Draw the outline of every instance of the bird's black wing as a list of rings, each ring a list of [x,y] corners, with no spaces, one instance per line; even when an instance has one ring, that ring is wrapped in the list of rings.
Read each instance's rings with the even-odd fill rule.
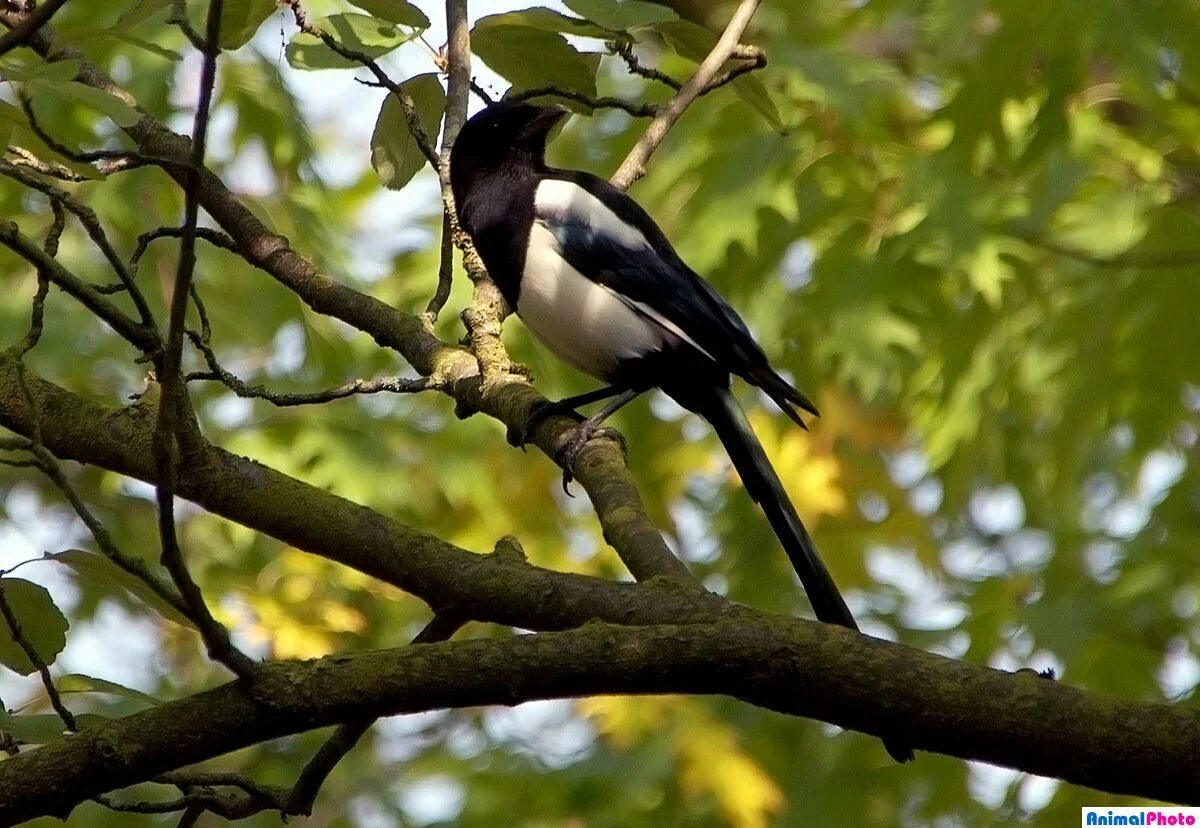
[[[738,314],[711,285],[685,265],[654,221],[633,199],[595,176],[578,171],[550,170],[538,185],[533,218],[552,233],[565,260],[584,276],[608,287],[631,307],[708,356],[722,368],[762,387],[793,419],[803,424],[793,405],[816,414],[815,406],[770,368],[765,355]]]

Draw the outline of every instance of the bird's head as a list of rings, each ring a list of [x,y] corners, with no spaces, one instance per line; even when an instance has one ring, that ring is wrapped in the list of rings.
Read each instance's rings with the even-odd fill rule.
[[[569,113],[561,107],[542,107],[520,102],[502,101],[489,106],[469,119],[460,132],[454,144],[451,156],[451,179],[457,189],[474,176],[510,164],[526,165],[536,169],[543,167],[547,133]]]

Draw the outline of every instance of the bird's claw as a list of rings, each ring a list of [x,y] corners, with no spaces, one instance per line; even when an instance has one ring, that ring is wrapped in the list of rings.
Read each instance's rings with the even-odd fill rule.
[[[627,455],[627,445],[623,436],[620,432],[614,429],[597,425],[585,421],[576,427],[558,448],[555,454],[555,459],[564,470],[562,482],[564,492],[573,498],[568,486],[574,479],[574,470],[579,455],[591,440],[598,437],[611,440],[617,444],[623,455]]]
[[[556,415],[569,417],[582,422],[584,418],[573,409],[561,406],[561,401],[540,400],[531,406],[526,423],[522,426],[510,426],[507,431],[506,438],[510,445],[525,450],[525,446],[529,443],[533,435],[544,420]]]

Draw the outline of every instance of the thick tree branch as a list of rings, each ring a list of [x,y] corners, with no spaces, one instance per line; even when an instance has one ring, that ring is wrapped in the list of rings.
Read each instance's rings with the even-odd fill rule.
[[[1187,708],[1118,699],[1073,688],[1026,673],[1004,673],[858,635],[832,625],[757,615],[708,625],[620,628],[597,624],[569,632],[439,644],[265,666],[253,687],[233,683],[115,721],[0,762],[0,824],[44,814],[64,815],[80,800],[152,777],[168,769],[274,738],[365,715],[392,715],[436,708],[502,704],[603,693],[727,694],[781,712],[814,718],[877,736],[902,731],[906,740],[921,749],[1003,765],[1109,791],[1180,802],[1200,803],[1200,714]]]
[[[721,68],[734,53],[741,36],[754,14],[761,0],[741,0],[728,25],[711,52],[701,63],[692,77],[655,117],[643,135],[635,145],[610,180],[613,185],[625,190],[645,173],[645,164],[681,115],[717,75]]]
[[[708,620],[741,610],[699,588],[685,588],[660,581],[637,585],[551,571],[495,555],[478,555],[245,458],[202,443],[191,448],[188,465],[180,467],[178,494],[210,511],[312,553],[334,560],[412,593],[442,613],[530,629],[562,629],[597,619],[629,624],[676,623]],[[155,417],[151,399],[123,409],[104,407],[30,375],[27,381],[39,413],[44,445],[58,457],[88,463],[151,483],[156,479],[150,449]],[[24,436],[32,431],[32,418],[19,386],[19,363],[12,355],[0,352],[0,424]],[[617,515],[619,531],[636,532],[637,515]],[[623,493],[602,491],[604,502],[620,503]]]

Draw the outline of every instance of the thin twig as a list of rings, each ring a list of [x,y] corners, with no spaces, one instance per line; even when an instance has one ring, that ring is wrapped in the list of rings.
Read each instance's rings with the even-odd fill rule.
[[[449,297],[452,288],[454,239],[456,217],[449,177],[450,152],[459,132],[466,120],[467,100],[471,83],[470,70],[470,26],[466,0],[446,0],[447,40],[445,55],[447,79],[447,96],[438,169],[443,199],[443,219],[437,287],[425,310],[424,319],[431,329]]]
[[[676,91],[680,90],[683,84],[658,69],[646,66],[640,62],[633,50],[633,42],[629,40],[620,40],[607,44],[611,49],[622,58],[631,73],[663,84]]]
[[[22,22],[0,37],[0,56],[24,44],[61,9],[67,0],[44,0],[41,5],[34,9]]]
[[[171,11],[167,22],[178,27],[195,49],[202,52],[206,51],[205,40],[192,26],[187,14],[186,0],[171,0]]]
[[[199,207],[197,192],[199,170],[203,164],[219,47],[222,0],[210,0],[207,15],[199,98],[193,125],[191,166],[183,176],[185,207],[178,268],[171,299],[166,347],[159,364],[161,395],[153,444],[158,477],[156,491],[163,562],[189,610],[188,614],[197,624],[209,654],[244,680],[251,678],[255,666],[252,660],[233,645],[225,628],[211,615],[200,590],[188,571],[179,545],[174,510],[174,499],[177,486],[177,453],[179,449],[180,423],[187,407],[186,386],[180,377],[186,311],[194,272],[196,232]]]
[[[292,11],[297,26],[303,32],[318,38],[329,48],[346,59],[357,62],[372,73],[378,83],[389,91],[399,102],[410,130],[420,150],[435,171],[439,169],[439,156],[434,147],[433,139],[425,131],[411,96],[382,70],[376,61],[367,54],[345,47],[332,35],[316,27],[309,22],[299,0],[282,0]]]
[[[101,161],[133,163],[137,166],[145,166],[154,162],[137,153],[124,150],[74,150],[58,140],[42,127],[29,97],[23,94],[17,98],[27,118],[31,130],[52,150],[62,156],[79,163],[92,163]]]
[[[90,180],[89,178],[73,171],[60,164],[52,164],[43,161],[26,149],[18,146],[10,145],[4,152],[12,158],[11,163],[27,168],[46,176],[62,181],[74,183],[82,183]]]
[[[127,265],[131,280],[136,280],[139,265],[151,242],[161,238],[181,238],[185,229],[181,227],[169,227],[165,226],[140,234],[137,239],[135,249]],[[206,241],[216,247],[240,254],[237,245],[228,235],[217,229],[199,226],[195,228],[196,238]],[[107,295],[126,290],[124,282],[97,286],[98,292]]]
[[[436,387],[428,377],[407,378],[403,377],[393,377],[374,379],[355,379],[331,389],[315,392],[289,393],[272,392],[260,385],[251,386],[219,364],[213,350],[202,334],[189,330],[187,334],[192,343],[202,354],[210,370],[206,372],[192,372],[185,377],[186,381],[212,381],[220,383],[242,398],[262,399],[280,407],[285,407],[321,404],[356,395],[368,395],[386,392],[400,394],[421,392]]]
[[[88,235],[117,275],[123,288],[128,292],[144,328],[155,330],[154,319],[147,302],[134,283],[132,274],[111,243],[96,213],[88,206],[49,182],[40,179],[17,166],[0,160],[0,173],[44,194],[51,202],[59,204],[76,216]],[[98,292],[103,293],[110,292],[102,288]]]
[[[336,766],[375,722],[373,717],[340,725],[325,743],[316,752],[302,771],[286,798],[287,805],[285,814],[309,816],[321,787]],[[412,644],[426,644],[447,641],[466,623],[464,619],[451,615],[436,615],[413,640]]]
[[[695,73],[672,99],[664,106],[632,149],[610,180],[613,185],[621,189],[625,189],[644,174],[647,161],[685,110],[717,75],[721,68],[734,52],[741,36],[762,0],[741,0],[728,25],[711,52],[701,63]]]
[[[185,617],[189,617],[189,610],[178,593],[150,570],[144,561],[123,552],[117,545],[107,529],[75,491],[53,456],[43,448],[40,452],[35,446],[29,450],[34,454],[36,467],[43,472],[64,497],[91,534],[101,553],[119,568],[143,582],[163,601]]]
[[[743,50],[743,54],[735,54],[735,57],[748,61],[737,65],[711,79],[703,88],[699,94],[703,96],[732,82],[740,76],[767,67],[767,58],[765,52],[758,48],[739,45],[735,51]]]
[[[494,100],[489,93],[485,90],[472,78],[470,82],[470,91],[474,94],[487,105],[493,104]]]
[[[66,729],[71,732],[78,732],[78,726],[75,717],[63,702],[54,684],[47,665],[24,635],[21,626],[6,597],[3,578],[0,578],[0,611],[7,625],[12,638],[24,653],[38,673],[51,705],[62,721]]]
[[[143,352],[153,353],[160,347],[160,341],[157,332],[137,322],[111,303],[92,286],[78,277],[44,252],[41,247],[22,234],[14,222],[0,219],[0,242],[46,275],[48,279],[74,298],[111,327],[120,335]]]
[[[594,97],[573,90],[550,86],[525,89],[506,97],[509,100],[522,101],[544,96],[553,96],[573,101],[594,109],[606,108],[619,109],[634,117],[643,118],[654,118],[661,110],[660,105],[647,102],[635,102],[612,96]]]

